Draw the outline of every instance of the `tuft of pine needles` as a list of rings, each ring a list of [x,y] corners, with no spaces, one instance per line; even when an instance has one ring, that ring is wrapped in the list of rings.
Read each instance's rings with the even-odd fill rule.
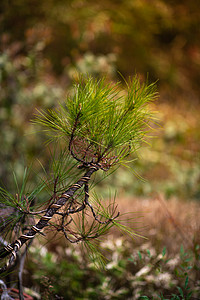
[[[36,117],[35,122],[44,126],[45,130],[50,134],[50,139],[61,139],[68,143],[70,151],[74,158],[83,163],[98,163],[102,169],[108,170],[112,166],[120,163],[131,153],[135,152],[144,140],[149,130],[149,123],[153,120],[153,116],[148,108],[148,104],[154,100],[157,96],[155,84],[141,83],[137,76],[136,76],[128,82],[126,82],[127,92],[124,92],[120,83],[110,84],[106,83],[105,78],[98,80],[91,77],[81,78],[78,83],[74,85],[74,95],[67,98],[64,104],[60,104],[60,108],[56,110],[50,110],[47,112],[40,112]]]

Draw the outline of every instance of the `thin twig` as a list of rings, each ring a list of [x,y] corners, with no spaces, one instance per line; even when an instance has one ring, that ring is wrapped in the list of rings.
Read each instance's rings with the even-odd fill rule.
[[[96,214],[93,208],[93,207],[88,200],[89,198],[89,192],[88,194],[89,188],[88,183],[86,183],[85,186],[85,196],[86,194],[85,200],[85,204],[89,206],[94,217],[97,222],[101,224],[107,224],[111,222],[118,217],[120,213],[118,212],[116,216],[113,217],[108,219],[109,220],[103,221],[99,220],[99,219]]]
[[[43,209],[45,210],[36,211],[38,212],[34,212],[28,211],[30,212],[26,212],[22,211],[27,214],[36,215],[47,212],[47,209]]]
[[[22,282],[23,282],[22,278],[24,266],[25,261],[28,248],[29,248],[32,242],[32,241],[31,239],[25,249],[20,258],[19,268],[18,275],[18,280],[19,296],[20,300],[24,300],[23,290],[23,286]]]

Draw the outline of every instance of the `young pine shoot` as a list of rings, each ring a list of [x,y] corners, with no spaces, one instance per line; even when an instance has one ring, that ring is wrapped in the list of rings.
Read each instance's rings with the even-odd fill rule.
[[[7,223],[1,232],[1,238],[4,242],[0,250],[0,260],[8,256],[10,260],[0,269],[2,273],[14,264],[19,250],[47,228],[60,232],[66,240],[72,243],[84,242],[87,249],[91,250],[93,258],[101,260],[101,255],[98,256],[97,246],[92,241],[103,235],[113,226],[130,234],[130,229],[121,224],[118,220],[120,212],[116,211],[116,206],[110,203],[105,207],[98,195],[90,195],[91,179],[94,173],[100,170],[105,172],[116,169],[120,164],[124,164],[128,156],[133,155],[143,142],[149,130],[153,118],[148,106],[157,96],[154,84],[141,83],[136,76],[126,84],[126,90],[122,89],[119,83],[113,84],[107,84],[105,79],[97,80],[91,77],[81,78],[74,86],[73,95],[68,97],[64,103],[59,105],[59,109],[38,112],[34,122],[42,126],[49,136],[49,142],[54,143],[55,147],[51,154],[51,167],[46,179],[35,189],[31,191],[26,189],[26,174],[20,191],[19,186],[16,195],[11,195],[5,189],[1,188],[1,204],[4,209],[12,208],[14,213],[10,213]],[[37,194],[47,188],[49,195],[48,201],[39,201]],[[10,230],[18,235],[12,242],[13,233],[8,242],[6,233]],[[0,218],[5,221],[4,217]]]

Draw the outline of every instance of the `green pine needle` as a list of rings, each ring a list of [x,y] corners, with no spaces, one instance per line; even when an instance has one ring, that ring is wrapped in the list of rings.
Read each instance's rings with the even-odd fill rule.
[[[122,162],[127,155],[137,150],[140,146],[149,130],[148,126],[149,122],[153,120],[152,114],[147,107],[147,104],[153,101],[157,96],[155,84],[140,83],[139,79],[136,76],[127,83],[127,91],[122,89],[119,83],[113,84],[107,84],[105,79],[97,80],[90,77],[84,78],[80,78],[79,82],[74,86],[74,95],[67,98],[64,104],[60,104],[60,108],[56,110],[50,110],[46,113],[41,111],[36,117],[35,122],[44,126],[45,130],[49,132],[52,139],[62,139],[68,144],[73,139],[73,143],[74,151],[79,153],[78,157],[82,159],[88,154],[92,159],[102,163],[103,168],[108,169],[112,166]]]

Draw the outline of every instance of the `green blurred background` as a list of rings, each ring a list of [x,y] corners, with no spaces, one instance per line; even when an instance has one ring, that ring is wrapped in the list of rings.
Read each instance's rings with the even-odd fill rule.
[[[200,193],[199,125],[200,65],[200,17],[199,2],[194,0],[188,1],[140,0],[104,0],[100,1],[66,0],[41,0],[2,0],[0,6],[0,139],[0,181],[12,191],[14,189],[12,173],[13,169],[19,177],[23,174],[24,166],[32,164],[38,174],[41,166],[35,163],[38,158],[46,167],[49,158],[44,145],[45,138],[43,134],[37,133],[30,121],[37,109],[44,109],[51,108],[57,105],[58,101],[63,101],[71,88],[72,82],[79,72],[88,73],[98,77],[104,75],[114,81],[131,76],[137,73],[143,81],[148,77],[150,82],[157,81],[160,97],[156,105],[159,126],[150,147],[142,149],[139,153],[139,158],[131,168],[146,181],[140,180],[127,170],[122,169],[107,180],[106,185],[117,186],[119,195],[124,196],[128,195],[147,196],[154,192],[161,192],[167,197],[176,196],[187,199],[200,199]],[[32,181],[37,182],[33,175]]]

